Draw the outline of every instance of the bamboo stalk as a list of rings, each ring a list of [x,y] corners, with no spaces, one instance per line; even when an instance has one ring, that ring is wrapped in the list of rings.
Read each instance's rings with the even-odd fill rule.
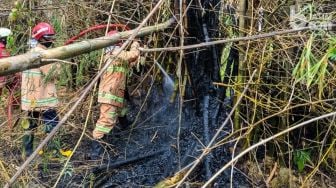
[[[239,3],[238,13],[239,19],[239,36],[242,37],[246,34],[244,34],[245,26],[245,20],[247,9],[247,1],[245,0],[240,0]],[[245,72],[246,70],[245,57],[245,53],[247,52],[241,52],[240,50],[239,54],[238,73],[236,80],[238,86],[239,85],[243,83],[244,83]],[[237,131],[240,127],[240,107],[238,106],[235,112],[234,119],[234,127]],[[234,100],[235,102],[240,98],[240,94],[239,93],[235,93]],[[236,87],[235,91],[239,91],[241,89],[238,87]],[[244,43],[240,42],[239,45],[241,45]]]

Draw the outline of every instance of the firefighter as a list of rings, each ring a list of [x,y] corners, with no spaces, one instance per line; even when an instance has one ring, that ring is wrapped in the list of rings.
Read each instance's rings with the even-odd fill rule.
[[[6,49],[7,39],[11,34],[11,30],[7,28],[0,28],[0,58],[5,58],[10,56],[10,55]],[[7,77],[4,76],[0,77],[0,96],[2,92],[2,90],[6,84],[6,78]]]
[[[104,58],[105,63],[111,63],[107,70],[103,75],[100,82],[99,86],[98,97],[98,103],[100,103],[100,115],[95,127],[93,131],[93,139],[100,139],[104,137],[104,135],[108,134],[117,123],[119,121],[127,122],[125,118],[121,112],[124,106],[125,97],[126,81],[129,70],[131,68],[135,65],[140,54],[139,47],[139,43],[135,41],[132,43],[130,51],[124,50],[120,52],[120,44],[108,47],[105,51]],[[118,32],[115,30],[113,30],[108,33],[108,37]],[[116,58],[116,56],[119,52],[119,54]]]
[[[4,76],[0,77],[0,97],[4,88],[7,88],[8,92],[7,103],[7,108],[8,122],[10,126],[11,124],[11,119],[12,107],[13,101],[17,106],[19,103],[19,99],[14,96],[16,92],[19,88],[20,80],[20,73],[16,73],[16,74],[8,76]],[[10,54],[6,49],[7,42],[8,38],[11,34],[12,33],[10,29],[6,28],[0,28],[0,59],[5,58],[10,56]]]
[[[7,39],[12,33],[12,31],[11,30],[7,28],[1,27],[0,30],[0,58],[10,57],[9,56],[11,55],[7,52],[6,47],[7,43]]]
[[[22,72],[21,99],[21,109],[26,112],[27,118],[22,121],[22,125],[25,130],[25,133],[23,137],[23,143],[24,157],[28,157],[33,151],[34,130],[40,123],[43,124],[43,129],[45,133],[50,133],[52,129],[56,126],[59,120],[56,109],[59,103],[56,90],[55,80],[57,73],[58,65],[54,63],[42,66],[37,68],[26,70]],[[42,51],[52,46],[55,38],[55,32],[53,27],[49,23],[40,22],[32,30],[31,51]]]

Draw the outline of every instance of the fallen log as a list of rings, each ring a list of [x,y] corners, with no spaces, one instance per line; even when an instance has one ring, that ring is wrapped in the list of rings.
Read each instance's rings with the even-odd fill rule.
[[[128,31],[120,32],[112,36],[101,37],[89,40],[86,40],[68,45],[54,48],[43,51],[37,52],[28,52],[24,54],[19,55],[1,59],[0,62],[0,76],[10,75],[14,73],[23,71],[28,69],[40,67],[47,64],[53,63],[53,61],[48,61],[48,59],[65,59],[73,57],[107,47],[112,45],[116,43],[122,39],[126,39],[130,37],[135,30],[130,30]],[[140,37],[145,36],[157,31],[163,30],[167,28],[174,23],[175,19],[171,17],[171,19],[163,23],[157,25],[145,27],[141,29],[137,32],[136,37]]]
[[[156,156],[168,151],[168,150],[169,149],[165,148],[163,149],[145,154],[143,155],[131,157],[125,160],[119,161],[113,161],[107,162],[107,164],[100,166],[94,169],[93,169],[92,173],[96,174],[101,172],[102,171],[109,171],[109,170],[118,168],[123,166],[132,164],[143,160],[146,159]]]
[[[204,144],[207,145],[208,145],[210,141],[210,138],[209,133],[210,135],[209,126],[209,102],[210,98],[209,95],[205,95],[207,96],[204,96],[203,107],[203,127],[204,133],[203,131],[204,139]],[[210,179],[212,175],[211,168],[211,156],[209,155],[208,154],[205,158],[204,162],[205,170],[205,174],[206,180]]]

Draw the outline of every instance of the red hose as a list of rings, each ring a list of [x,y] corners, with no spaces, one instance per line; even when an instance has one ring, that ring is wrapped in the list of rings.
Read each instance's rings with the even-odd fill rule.
[[[11,129],[13,125],[12,123],[13,103],[15,102],[16,105],[19,105],[20,103],[20,97],[19,99],[15,97],[15,92],[20,86],[21,76],[20,74],[16,74],[11,78],[14,79],[8,82],[9,84],[4,87],[7,87],[9,94],[7,102],[7,111],[8,125]]]
[[[72,43],[79,38],[87,33],[92,31],[97,30],[103,29],[107,27],[115,29],[115,30],[119,28],[123,30],[130,30],[130,28],[123,24],[112,24],[106,25],[108,24],[104,24],[102,25],[97,25],[90,27],[87,29],[82,31],[77,35],[71,38],[65,42],[65,45],[71,44]]]

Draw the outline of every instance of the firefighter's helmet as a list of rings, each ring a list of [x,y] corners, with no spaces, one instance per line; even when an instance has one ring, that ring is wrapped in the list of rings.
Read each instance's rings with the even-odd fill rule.
[[[5,38],[9,36],[10,34],[11,36],[11,32],[12,33],[10,29],[1,27],[0,30],[0,38]]]
[[[45,39],[52,38],[53,38],[55,34],[54,28],[49,24],[44,22],[40,22],[42,23],[38,23],[32,30],[32,38],[38,40],[38,41],[42,38],[47,38]]]

